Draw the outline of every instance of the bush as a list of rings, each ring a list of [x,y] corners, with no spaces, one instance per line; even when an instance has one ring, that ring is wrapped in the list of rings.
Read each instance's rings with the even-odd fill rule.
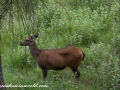
[[[14,52],[11,53],[15,55],[11,57],[11,66],[15,68],[22,69],[29,69],[34,68],[38,65],[37,64],[36,62],[30,54],[28,50],[26,52],[25,50],[22,46],[21,48],[23,48],[18,50],[20,51],[16,52],[12,51]],[[14,56],[15,56],[15,57],[14,58]]]
[[[110,53],[111,47],[110,49],[110,45],[108,45],[108,46],[102,43],[98,43],[100,44],[95,44],[91,45],[90,49],[91,50],[87,53],[91,55],[87,55],[92,57],[90,58],[89,59],[89,65],[86,67],[89,69],[93,72],[94,70],[94,79],[96,79],[96,81],[100,84],[101,88],[102,89],[113,90],[111,89],[117,90],[118,86],[119,78],[120,78],[119,71],[119,59],[116,57],[111,54],[113,53]]]
[[[115,55],[118,55],[116,56],[120,58],[120,34],[119,33],[113,37],[112,42],[112,46],[113,50],[115,50],[114,54],[115,52]]]

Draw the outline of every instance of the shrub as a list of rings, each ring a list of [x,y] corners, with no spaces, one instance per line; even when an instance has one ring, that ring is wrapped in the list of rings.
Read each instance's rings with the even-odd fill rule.
[[[94,73],[93,76],[94,74],[93,82],[95,78],[96,80],[94,81],[97,81],[100,85],[101,89],[112,89],[116,90],[118,88],[118,84],[119,78],[120,78],[118,72],[119,74],[119,63],[118,65],[119,59],[118,61],[117,57],[113,56],[111,52],[110,54],[111,47],[110,49],[110,45],[106,45],[102,43],[98,43],[100,44],[95,44],[91,45],[90,49],[88,53],[89,54],[91,55],[87,55],[92,57],[90,58],[89,59],[89,65],[87,67],[90,71]]]
[[[114,51],[115,49],[115,52],[114,52],[117,56],[118,57],[120,58],[120,54],[119,56],[120,50],[120,34],[118,34],[114,36],[112,40],[112,47]]]
[[[11,61],[12,67],[20,69],[26,69],[35,68],[37,65],[35,61],[31,55],[30,55],[29,51],[24,51],[26,50],[22,47],[20,48],[19,48],[18,52],[14,52],[14,51],[11,53],[15,55],[11,57]],[[24,49],[21,49],[22,48]]]

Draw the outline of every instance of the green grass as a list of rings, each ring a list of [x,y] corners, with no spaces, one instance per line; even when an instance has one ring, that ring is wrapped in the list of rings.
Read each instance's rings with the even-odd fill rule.
[[[18,85],[16,84],[27,85],[31,85],[35,83],[39,83],[39,85],[47,85],[47,88],[43,87],[39,88],[6,88],[9,90],[40,90],[38,89],[45,90],[101,90],[119,90],[119,84],[118,86],[120,75],[120,69],[119,65],[120,63],[119,59],[120,59],[119,55],[120,45],[119,24],[120,26],[119,20],[120,16],[119,13],[120,9],[120,5],[119,1],[115,0],[106,1],[102,0],[85,0],[87,1],[82,0],[82,3],[76,5],[76,1],[81,2],[77,0],[67,1],[69,0],[62,0],[60,5],[53,0],[53,2],[49,1],[45,1],[47,8],[39,2],[39,8],[35,11],[40,15],[38,20],[37,15],[35,15],[34,20],[35,18],[34,25],[25,17],[25,26],[23,26],[22,20],[17,21],[17,17],[13,19],[13,24],[9,23],[9,17],[6,17],[2,23],[4,23],[1,30],[1,35],[2,41],[1,46],[2,63],[4,79],[6,85],[12,84]],[[32,57],[29,52],[29,48],[22,47],[19,45],[20,41],[31,35],[35,34],[38,29],[39,29],[39,36],[36,40],[37,45],[41,50],[46,48],[51,49],[62,48],[70,45],[79,47],[85,54],[85,58],[79,67],[79,71],[81,72],[81,77],[77,87],[74,86],[75,79],[74,75],[69,68],[59,71],[50,70],[47,77],[45,82],[43,82],[42,75],[42,70],[38,66],[36,62]],[[39,24],[40,28],[37,28],[37,24]],[[42,9],[42,5],[44,6]],[[39,23],[36,21],[40,21]],[[60,6],[63,5],[64,7]],[[63,9],[66,8],[66,12],[65,9]],[[17,13],[14,14],[17,15]]]

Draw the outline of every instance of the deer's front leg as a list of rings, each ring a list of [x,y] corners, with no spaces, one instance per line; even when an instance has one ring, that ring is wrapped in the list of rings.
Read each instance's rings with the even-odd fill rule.
[[[43,81],[45,81],[45,78],[46,80],[48,70],[46,69],[42,69],[43,75]]]

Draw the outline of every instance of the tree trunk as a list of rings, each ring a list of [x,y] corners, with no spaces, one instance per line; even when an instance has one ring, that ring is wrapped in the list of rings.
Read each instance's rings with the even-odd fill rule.
[[[0,55],[0,85],[6,85],[4,84],[3,74],[2,74],[2,63],[1,63],[1,55]],[[6,90],[6,87],[1,87],[0,90]],[[1,53],[0,53],[1,54]]]

